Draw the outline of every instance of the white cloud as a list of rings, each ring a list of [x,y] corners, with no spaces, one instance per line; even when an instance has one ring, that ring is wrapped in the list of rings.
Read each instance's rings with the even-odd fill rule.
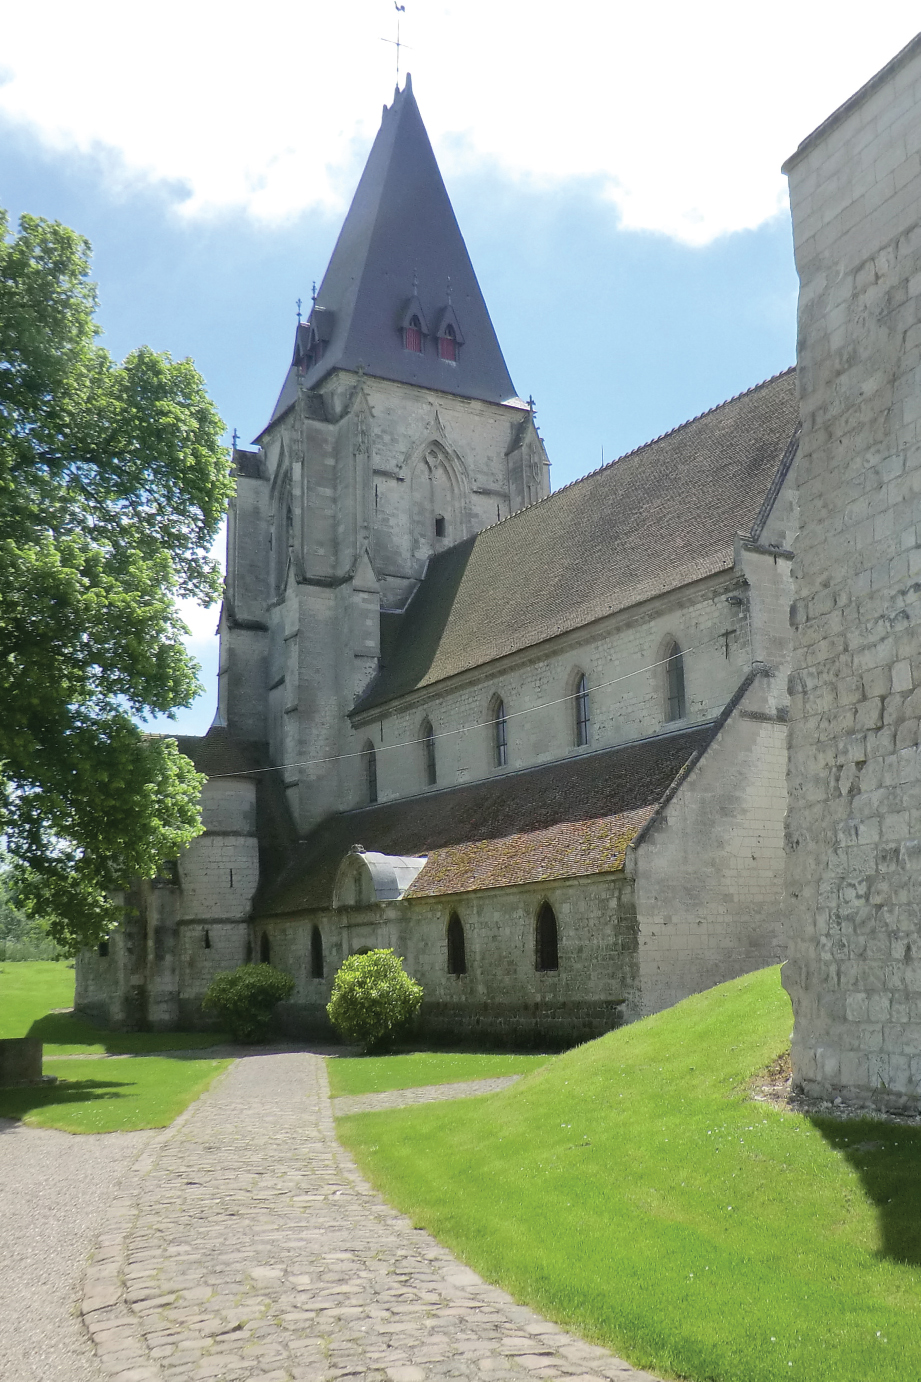
[[[723,233],[758,225],[785,204],[779,165],[805,135],[913,36],[918,12],[905,0],[881,0],[871,15],[850,0],[776,0],[769,8],[727,0],[665,0],[657,5],[586,0],[562,7],[515,0],[407,0],[402,30],[422,112],[446,174],[490,160],[512,175],[554,185],[572,176],[599,178],[628,225],[700,245]],[[268,0],[246,8],[215,0],[163,0],[151,8],[110,0],[51,0],[33,7],[0,0],[3,40],[0,112],[29,125],[57,148],[117,150],[128,175],[178,181],[187,187],[186,215],[242,205],[254,216],[276,221],[314,205],[343,208],[392,87],[394,50],[380,40],[394,32],[393,0]]]

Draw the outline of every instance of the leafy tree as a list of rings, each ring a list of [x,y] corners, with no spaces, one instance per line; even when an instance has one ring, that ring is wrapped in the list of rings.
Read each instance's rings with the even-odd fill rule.
[[[215,976],[205,994],[202,1003],[203,1011],[216,1013],[229,1029],[237,1041],[255,1041],[264,1035],[276,1005],[289,997],[294,990],[295,982],[292,976],[266,963],[243,965],[232,971],[224,971]]]
[[[405,973],[402,959],[391,949],[378,949],[347,957],[335,976],[327,1012],[334,1027],[346,1040],[361,1044],[367,1053],[388,1048],[401,1028],[406,1027],[421,1005],[423,994],[422,986]]]
[[[230,480],[219,418],[192,363],[140,347],[118,365],[97,342],[96,289],[89,277],[89,242],[62,225],[24,215],[16,235],[0,210],[0,816],[18,904],[47,919],[54,939],[71,950],[106,935],[120,915],[110,896],[133,876],[150,877],[201,831],[198,802],[201,780],[171,739],[145,735],[135,721],[191,703],[198,690],[195,664],[185,652],[175,598],[186,595],[209,605],[219,594],[220,574],[209,553],[228,500]]]

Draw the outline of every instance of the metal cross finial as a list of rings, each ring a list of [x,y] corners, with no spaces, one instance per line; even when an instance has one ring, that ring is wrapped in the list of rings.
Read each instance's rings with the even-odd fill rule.
[[[236,450],[238,445],[239,439],[239,435],[238,431],[235,426],[232,436],[232,441],[233,449]]]
[[[317,293],[316,288],[316,283],[314,280],[312,283],[312,302],[315,307],[316,304]]]
[[[451,279],[449,274],[447,280],[447,301],[448,305],[452,305],[452,292]]]
[[[408,47],[408,45],[401,43],[400,34],[400,15],[405,12],[405,4],[399,4],[394,0],[394,6],[396,13],[396,40],[384,39],[382,37],[381,41],[387,42],[395,46],[396,50],[396,76],[397,90],[399,89],[400,71],[400,51],[402,47]]]
[[[302,301],[300,297],[296,300],[297,314],[297,320],[300,325],[302,318]]]
[[[532,396],[529,395],[527,402],[529,408],[530,414],[534,415],[536,410],[535,405],[535,401]]]

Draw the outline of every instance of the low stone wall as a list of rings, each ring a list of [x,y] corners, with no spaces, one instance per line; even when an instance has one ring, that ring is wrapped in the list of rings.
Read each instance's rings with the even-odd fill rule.
[[[0,1087],[42,1080],[42,1066],[43,1044],[41,1040],[30,1038],[0,1039]]]

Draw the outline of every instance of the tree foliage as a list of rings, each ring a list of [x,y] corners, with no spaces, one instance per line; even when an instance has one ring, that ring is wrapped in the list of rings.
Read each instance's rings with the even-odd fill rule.
[[[327,1013],[333,1025],[345,1040],[361,1044],[367,1053],[385,1048],[402,1028],[406,1027],[420,1007],[423,996],[422,986],[405,973],[402,959],[391,949],[379,949],[347,957],[336,974]]]
[[[87,241],[64,226],[24,215],[14,236],[0,210],[0,700],[0,817],[19,903],[46,917],[56,940],[71,949],[106,934],[119,917],[111,896],[134,876],[150,877],[201,831],[197,799],[202,781],[171,740],[143,734],[136,721],[190,704],[199,688],[174,600],[182,595],[209,604],[220,594],[220,573],[209,553],[228,501],[230,479],[220,420],[192,363],[140,347],[119,364],[99,344]]]
[[[294,990],[295,982],[291,975],[265,963],[243,965],[232,971],[221,972],[213,979],[202,1001],[203,1011],[216,1013],[237,1041],[257,1041],[266,1031],[272,1014],[278,1003],[288,998]]]

